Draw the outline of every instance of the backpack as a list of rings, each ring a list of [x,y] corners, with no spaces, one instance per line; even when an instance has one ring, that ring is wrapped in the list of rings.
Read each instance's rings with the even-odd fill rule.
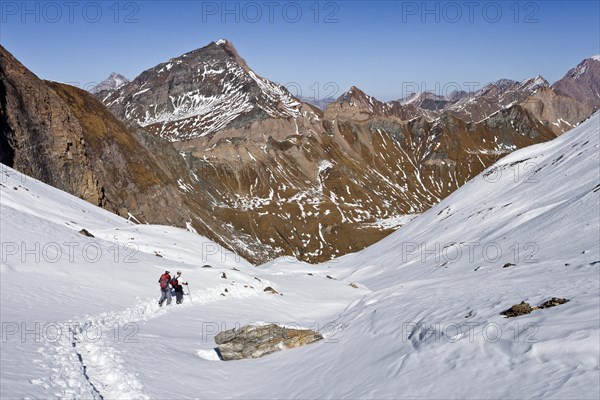
[[[166,274],[161,275],[161,276],[159,281],[161,289],[167,289],[169,285],[170,280],[170,276]]]
[[[177,278],[172,278],[174,279],[171,279],[170,283],[173,288],[173,289],[177,289],[178,285],[178,281]]]

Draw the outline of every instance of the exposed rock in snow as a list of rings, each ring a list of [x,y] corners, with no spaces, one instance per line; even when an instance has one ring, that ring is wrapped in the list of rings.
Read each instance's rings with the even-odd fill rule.
[[[246,325],[238,329],[234,329],[221,332],[214,337],[215,342],[218,346],[219,354],[224,361],[257,358],[279,351],[286,349],[291,349],[303,346],[322,340],[323,336],[317,332],[305,329],[297,329],[282,327],[275,324],[270,324],[266,325]]]

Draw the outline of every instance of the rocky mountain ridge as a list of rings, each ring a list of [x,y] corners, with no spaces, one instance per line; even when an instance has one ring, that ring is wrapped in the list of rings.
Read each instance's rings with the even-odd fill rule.
[[[600,108],[600,54],[592,57],[585,59],[574,68],[568,71],[566,75],[560,80],[554,83],[552,86],[556,93],[573,98],[595,109]]]
[[[486,86],[475,98],[456,92],[443,108],[426,103],[429,94],[411,102],[399,101],[384,103],[354,87],[322,110],[295,97],[283,87],[256,74],[239,55],[231,43],[223,39],[155,66],[118,88],[95,94],[120,121],[115,120],[100,103],[65,85],[39,81],[33,74],[15,75],[3,71],[24,68],[4,50],[2,83],[14,88],[2,96],[2,156],[5,163],[106,208],[148,222],[189,227],[258,264],[285,254],[314,263],[361,249],[382,238],[416,214],[424,212],[502,156],[518,148],[550,140],[587,113],[576,99],[555,94],[545,80],[501,81]],[[62,121],[74,121],[82,127],[56,124],[34,138],[28,133],[57,113],[44,114],[34,122],[34,112],[14,106],[20,102],[43,107],[38,92],[54,98],[50,103],[66,110]],[[61,161],[68,146],[55,132],[80,132],[70,142],[96,143],[93,153],[85,146],[76,154],[86,154],[70,163]],[[44,164],[28,143],[48,149],[49,162]],[[89,178],[91,185],[51,171],[72,168],[70,174]],[[111,141],[112,135],[125,138],[136,146]],[[34,94],[27,90],[28,80],[38,86]],[[158,165],[158,173],[150,172]]]
[[[230,42],[219,41],[145,71],[130,84],[102,96],[104,103],[120,118],[141,123],[157,134],[167,138],[184,154],[195,174],[203,176],[215,190],[213,212],[220,213],[237,229],[273,246],[277,255],[289,254],[308,261],[322,260],[357,250],[391,232],[392,221],[423,212],[502,156],[518,148],[554,138],[556,133],[518,103],[549,83],[540,77],[521,82],[502,80],[482,88],[474,101],[468,102],[464,93],[454,93],[452,102],[428,95],[402,101],[383,103],[354,86],[322,111],[294,97],[281,86],[258,77],[238,54]],[[154,114],[154,109],[163,110],[164,121],[149,123],[146,117]],[[208,112],[203,100],[196,103],[190,93],[215,100]],[[216,120],[209,116],[215,113],[229,117]],[[141,118],[138,110],[148,110]],[[429,100],[443,105],[428,104]]]
[[[219,40],[203,48],[189,52],[145,71],[128,84],[106,94],[100,93],[103,102],[120,119],[134,122],[154,133],[171,141],[188,140],[213,134],[232,125],[239,125],[249,121],[259,121],[270,118],[285,118],[298,116],[303,110],[311,110],[291,95],[284,87],[264,79],[253,72],[239,55],[231,43],[225,40]]]
[[[119,121],[100,102],[87,92],[69,85],[41,80],[28,70],[5,49],[0,46],[0,161],[10,167],[138,223],[150,222],[176,226],[220,237],[220,242],[230,249],[244,235],[215,220],[217,216],[210,212],[210,197],[206,185],[201,185],[179,153],[166,141],[137,126]],[[244,248],[237,247],[238,251],[252,252],[257,243],[246,237]],[[199,195],[191,197],[181,188],[198,190]]]

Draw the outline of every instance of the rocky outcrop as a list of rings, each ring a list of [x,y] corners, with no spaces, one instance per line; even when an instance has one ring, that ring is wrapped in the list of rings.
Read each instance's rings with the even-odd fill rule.
[[[183,205],[183,200],[177,193],[177,187],[172,178],[178,172],[166,167],[165,162],[159,160],[147,149],[142,139],[143,132],[137,132],[116,119],[104,106],[89,93],[71,86],[40,80],[17,61],[4,48],[0,47],[0,89],[2,153],[2,162],[26,174],[128,218],[130,213],[136,220],[183,226],[190,220],[190,213]]]
[[[571,129],[581,122],[593,113],[593,108],[586,104],[582,103],[574,98],[558,94],[551,87],[543,87],[523,101],[521,105],[532,114],[547,127],[556,134],[559,135]]]
[[[532,312],[533,310],[529,303],[522,301],[521,303],[513,305],[508,309],[500,313],[503,315],[507,317],[508,318],[515,317],[528,314]]]
[[[549,308],[564,304],[568,302],[569,302],[569,300],[565,298],[560,298],[554,297],[539,305],[538,308],[541,309]]]
[[[314,343],[323,339],[322,335],[311,330],[287,328],[275,324],[259,325],[246,325],[238,329],[234,329],[221,332],[215,336],[215,342],[218,346],[218,352],[222,360],[226,361],[257,358],[286,349],[292,349]]]
[[[518,316],[530,314],[532,311],[545,309],[553,307],[567,303],[570,300],[563,298],[552,297],[552,298],[544,302],[538,306],[531,307],[530,304],[523,301],[521,303],[513,305],[508,309],[500,313],[508,318],[516,317]]]
[[[78,196],[96,205],[104,205],[107,201],[104,187],[90,166],[90,161],[86,154],[87,145],[82,126],[78,122],[60,96],[18,62],[13,56],[0,46],[0,134],[2,146],[0,152],[0,162],[61,189],[69,191],[75,188]]]

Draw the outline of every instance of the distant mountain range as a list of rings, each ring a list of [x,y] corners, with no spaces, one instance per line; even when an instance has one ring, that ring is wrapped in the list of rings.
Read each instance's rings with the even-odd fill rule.
[[[331,97],[327,97],[322,99],[311,97],[304,97],[300,96],[299,99],[304,102],[315,106],[322,110],[323,110],[330,104],[336,100],[335,98]]]
[[[178,225],[201,233],[257,263],[287,254],[312,263],[359,250],[393,232],[388,222],[402,216],[422,213],[504,155],[516,149],[555,138],[584,119],[599,107],[600,60],[596,57],[585,60],[552,86],[540,76],[520,82],[501,79],[472,94],[457,92],[445,97],[426,92],[391,102],[382,102],[353,87],[323,109],[294,96],[284,87],[254,73],[229,41],[221,40],[148,69],[129,82],[114,74],[94,89],[96,98],[70,86],[39,80],[1,47],[0,90],[3,163],[136,221]]]

